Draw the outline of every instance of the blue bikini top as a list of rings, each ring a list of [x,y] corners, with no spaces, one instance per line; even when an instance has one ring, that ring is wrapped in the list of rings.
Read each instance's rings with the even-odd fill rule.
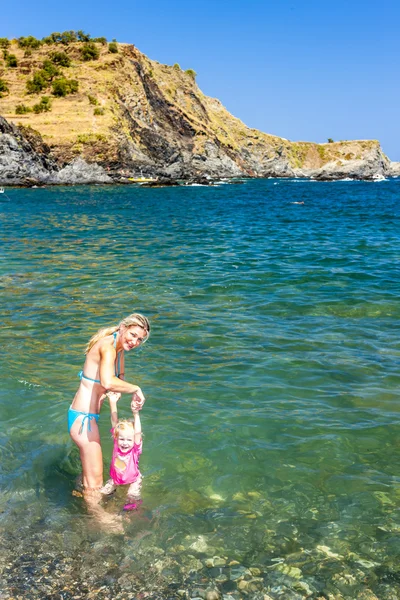
[[[120,366],[121,350],[117,355],[117,365],[115,365],[115,377],[119,377],[121,373],[120,370]],[[78,375],[80,379],[85,379],[95,383],[100,383],[100,380],[90,378],[84,374],[82,369],[82,371],[80,371]],[[113,335],[114,340],[113,345],[114,348],[116,348],[117,338],[117,332],[114,332]]]

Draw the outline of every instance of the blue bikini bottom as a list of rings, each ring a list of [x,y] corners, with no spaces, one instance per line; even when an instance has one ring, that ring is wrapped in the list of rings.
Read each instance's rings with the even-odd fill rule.
[[[88,431],[91,431],[91,419],[95,419],[96,423],[98,422],[100,415],[95,413],[88,413],[79,411],[69,408],[68,413],[68,432],[70,432],[72,426],[75,421],[78,417],[84,415],[79,432],[80,435],[82,433],[85,421],[88,420]]]

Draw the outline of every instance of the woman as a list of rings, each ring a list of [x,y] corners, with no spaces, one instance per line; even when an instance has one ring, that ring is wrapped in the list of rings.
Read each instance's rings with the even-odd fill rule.
[[[140,410],[144,404],[145,398],[139,386],[124,381],[124,352],[137,347],[148,339],[150,332],[150,324],[147,318],[140,314],[135,313],[123,319],[117,326],[100,329],[90,340],[85,351],[86,357],[83,370],[80,374],[81,382],[68,413],[68,428],[71,438],[79,448],[83,474],[83,486],[84,494],[99,495],[99,491],[103,484],[103,462],[98,425],[99,413],[106,395],[111,396],[117,401],[122,393],[132,394],[131,406],[133,410]]]

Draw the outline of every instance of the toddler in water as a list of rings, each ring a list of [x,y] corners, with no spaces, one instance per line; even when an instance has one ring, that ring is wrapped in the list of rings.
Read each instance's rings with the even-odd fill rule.
[[[133,416],[133,421],[127,420],[118,420],[117,403],[115,399],[119,394],[108,393],[110,403],[112,431],[114,444],[110,469],[110,475],[111,477],[103,487],[101,493],[107,495],[113,493],[118,485],[124,485],[129,484],[127,503],[124,507],[125,510],[131,510],[137,507],[137,502],[139,498],[142,478],[139,469],[139,457],[142,452],[142,433],[139,412],[132,406]]]

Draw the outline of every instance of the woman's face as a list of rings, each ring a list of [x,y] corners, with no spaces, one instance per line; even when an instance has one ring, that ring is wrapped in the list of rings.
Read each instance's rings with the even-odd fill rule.
[[[121,325],[120,332],[120,339],[122,346],[123,350],[128,351],[139,346],[143,342],[146,337],[147,331],[141,327],[137,325],[132,326],[128,327]]]

